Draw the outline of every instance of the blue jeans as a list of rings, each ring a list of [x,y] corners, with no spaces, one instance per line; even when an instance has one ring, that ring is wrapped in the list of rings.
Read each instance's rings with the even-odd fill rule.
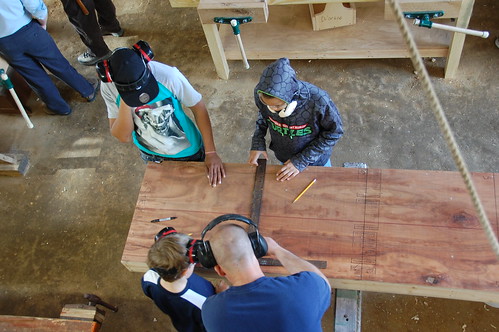
[[[187,157],[177,158],[169,158],[156,155],[149,154],[140,150],[139,150],[142,160],[146,163],[150,161],[157,163],[160,163],[164,161],[204,161],[205,159],[205,151],[203,147],[195,154]]]
[[[42,66],[78,92],[83,97],[89,97],[93,92],[93,87],[88,81],[75,70],[61,53],[57,46],[48,32],[41,27],[39,23],[33,20],[13,34],[0,39],[0,53],[9,64],[21,75],[40,98],[47,106],[51,110],[58,113],[69,113],[70,107],[61,96],[57,88]]]

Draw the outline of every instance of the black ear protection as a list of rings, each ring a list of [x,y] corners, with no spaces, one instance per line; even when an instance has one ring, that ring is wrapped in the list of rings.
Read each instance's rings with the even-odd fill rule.
[[[201,234],[201,240],[197,240],[193,247],[192,251],[195,253],[195,258],[204,268],[213,268],[217,263],[212,251],[209,241],[205,241],[203,240],[206,233],[222,222],[229,220],[235,220],[243,222],[254,227],[255,231],[248,233],[248,236],[255,255],[258,258],[265,256],[268,249],[267,241],[259,234],[257,225],[250,219],[238,214],[225,214],[213,219],[204,229]]]
[[[142,40],[140,40],[132,46],[132,50],[136,52],[139,55],[143,62],[145,67],[148,62],[154,58],[154,54],[148,43]],[[96,64],[96,70],[101,81],[107,83],[113,82],[113,75],[109,60],[105,59],[106,60],[101,61]],[[150,75],[149,69],[144,71],[140,78],[136,81],[131,83],[123,84],[118,83],[114,82],[119,87],[128,91],[133,91],[142,86],[148,79]],[[125,48],[117,48],[113,53],[119,50]]]

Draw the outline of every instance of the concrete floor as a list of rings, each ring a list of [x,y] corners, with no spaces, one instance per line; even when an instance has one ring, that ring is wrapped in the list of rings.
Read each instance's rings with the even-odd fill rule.
[[[69,303],[86,303],[81,294],[93,293],[120,307],[118,313],[108,312],[101,331],[171,331],[169,318],[161,313],[140,289],[141,274],[128,272],[120,261],[145,167],[132,144],[121,144],[109,134],[104,102],[100,97],[93,103],[86,103],[71,89],[58,82],[63,94],[75,111],[68,117],[46,116],[42,103],[33,98],[30,102],[35,129],[27,129],[20,115],[0,114],[0,152],[26,152],[32,165],[25,177],[0,177],[0,240],[2,251],[0,258],[0,314],[57,317],[63,305]],[[328,91],[339,107],[345,126],[345,134],[333,153],[333,165],[340,166],[345,162],[365,162],[372,168],[455,170],[454,164],[409,59],[374,60],[328,60],[292,61],[300,79],[312,82]],[[153,0],[132,1],[114,0],[126,35],[121,38],[105,37],[110,47],[129,46],[140,38],[149,41],[155,52],[157,60],[178,67],[203,95],[211,114],[217,146],[224,161],[242,163],[246,161],[256,114],[252,98],[252,91],[268,61],[250,61],[252,68],[246,71],[240,62],[230,62],[231,78],[228,82],[217,77],[195,9],[172,9],[167,1]],[[467,37],[457,79],[443,80],[444,59],[425,60],[436,90],[470,170],[482,172],[499,172],[499,51],[493,41],[499,34],[499,6],[496,0],[476,0],[470,28],[491,31],[491,38]],[[363,292],[362,331],[497,331],[499,327],[499,310],[483,303]],[[86,77],[95,77],[94,68],[78,65],[75,57],[85,49],[63,12],[59,0],[46,0],[50,13],[48,29],[67,58]],[[332,331],[332,309],[324,319],[325,330]]]

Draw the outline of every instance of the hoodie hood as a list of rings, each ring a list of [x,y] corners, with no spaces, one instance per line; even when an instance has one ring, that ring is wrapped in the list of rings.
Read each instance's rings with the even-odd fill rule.
[[[259,82],[255,88],[255,94],[262,92],[282,100],[289,104],[296,98],[293,97],[299,93],[299,82],[297,79],[295,70],[291,67],[289,59],[285,58],[280,58],[266,68],[262,74]]]

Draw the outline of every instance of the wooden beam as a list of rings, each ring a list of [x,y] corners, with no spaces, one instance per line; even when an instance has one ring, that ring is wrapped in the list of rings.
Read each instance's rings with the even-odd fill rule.
[[[52,318],[32,317],[22,316],[0,315],[0,331],[19,331],[54,332],[91,332],[98,331],[100,324],[96,322],[90,321],[63,319]]]
[[[205,34],[210,52],[215,66],[217,74],[220,78],[227,80],[229,77],[229,69],[223,46],[220,37],[217,24],[202,24],[202,27]]]
[[[202,24],[213,24],[215,17],[252,17],[252,23],[263,23],[267,22],[268,16],[268,7],[266,2],[258,0],[257,1],[245,0],[233,0],[222,2],[218,0],[201,0],[197,8],[198,13]]]
[[[463,48],[466,35],[461,33],[454,33],[452,39],[447,57],[448,58],[446,63],[445,70],[445,78],[454,78],[456,75],[460,60]],[[463,28],[468,28],[468,27],[472,12],[474,3],[474,0],[463,0],[459,14],[456,23],[456,27]]]
[[[461,177],[458,172],[310,167],[292,181],[276,182],[275,175],[280,165],[267,165],[261,213],[260,232],[264,235],[273,237],[281,244],[304,259],[327,261],[327,268],[321,271],[332,280],[333,288],[391,292],[405,294],[444,297],[476,301],[499,302],[499,265],[481,227]],[[173,216],[179,217],[172,223],[178,231],[193,234],[193,238],[200,238],[201,232],[208,222],[221,214],[236,213],[248,216],[250,212],[255,168],[245,164],[226,164],[227,176],[222,185],[213,188],[206,184],[204,163],[167,162],[159,165],[150,163],[147,168],[122,258],[123,264],[132,271],[146,271],[146,253],[152,244],[154,235],[169,223],[149,223],[152,219]],[[498,232],[499,198],[495,188],[499,187],[499,175],[495,173],[473,173],[473,180],[494,230]],[[318,182],[295,204],[291,203],[296,196],[315,177]],[[283,268],[265,266],[264,273],[276,275],[287,273]]]

